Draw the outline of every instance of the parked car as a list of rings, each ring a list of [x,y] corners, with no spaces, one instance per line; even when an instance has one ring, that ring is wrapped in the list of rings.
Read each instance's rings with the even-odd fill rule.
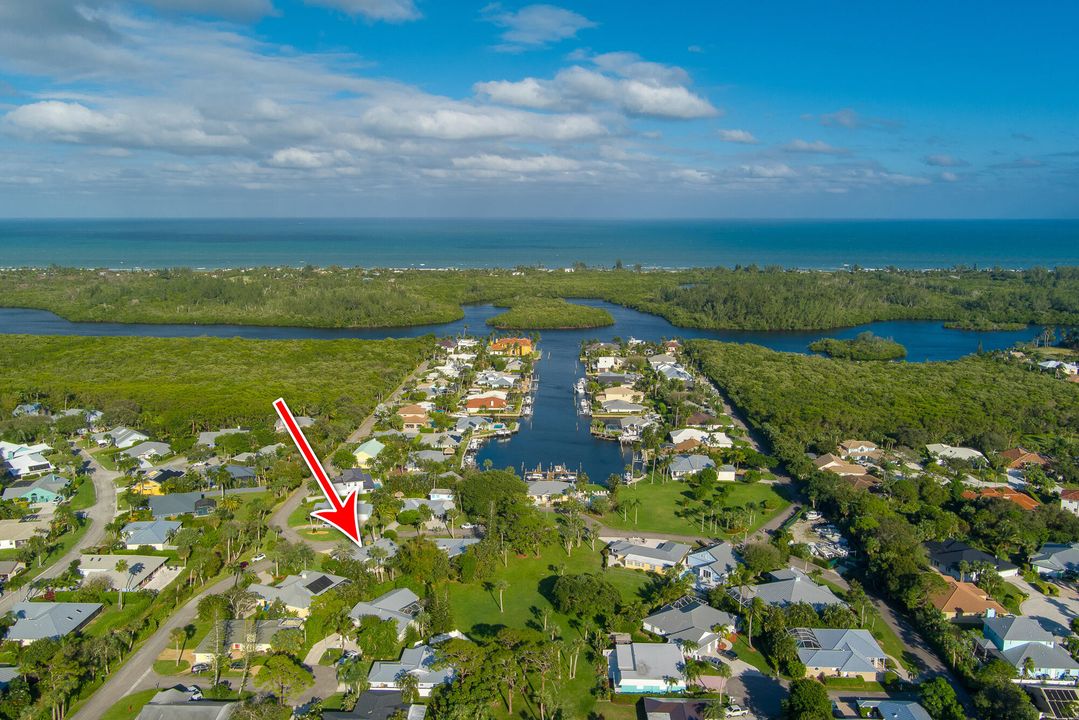
[[[266,555],[263,553],[259,553],[252,557],[252,562],[258,562],[262,561],[266,559]]]
[[[210,664],[206,663],[196,663],[191,669],[192,674],[201,674],[210,671]]]
[[[731,703],[726,710],[726,718],[734,718],[749,716],[749,711],[737,704]]]
[[[473,529],[477,526],[476,525],[471,523],[465,523],[460,525],[460,528],[464,530],[469,530]]]

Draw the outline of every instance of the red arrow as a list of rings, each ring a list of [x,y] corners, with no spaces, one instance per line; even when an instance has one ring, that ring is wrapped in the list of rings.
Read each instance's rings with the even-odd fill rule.
[[[284,400],[278,398],[273,405],[312,473],[318,482],[332,508],[327,510],[319,510],[311,513],[342,532],[357,545],[362,546],[356,507],[357,492],[353,491],[343,501],[337,494],[318,458],[315,454]]]

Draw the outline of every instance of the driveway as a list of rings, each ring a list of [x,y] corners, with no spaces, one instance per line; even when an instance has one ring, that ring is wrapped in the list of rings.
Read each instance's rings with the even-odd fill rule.
[[[1060,591],[1059,597],[1051,597],[1044,595],[1019,576],[1005,579],[1028,595],[1028,599],[1021,604],[1022,613],[1038,621],[1043,628],[1057,637],[1066,637],[1071,634],[1070,623],[1079,613],[1079,594],[1071,586],[1055,585]]]
[[[741,660],[729,661],[732,671],[732,676],[728,681],[726,686],[727,692],[736,702],[750,711],[755,718],[782,718],[782,701],[787,697],[789,685],[787,681],[767,675]]]

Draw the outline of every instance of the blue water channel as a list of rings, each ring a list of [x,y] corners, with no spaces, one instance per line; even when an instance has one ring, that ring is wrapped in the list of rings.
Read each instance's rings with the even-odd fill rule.
[[[851,338],[868,329],[879,336],[892,338],[907,348],[909,362],[953,360],[977,351],[1002,349],[1033,338],[1037,330],[978,332],[945,329],[939,321],[890,321],[824,331],[722,331],[679,328],[660,317],[599,301],[575,300],[580,303],[609,310],[615,323],[599,329],[544,331],[539,344],[544,358],[535,366],[538,383],[532,415],[512,439],[489,442],[476,457],[480,466],[489,458],[495,467],[528,468],[558,464],[585,471],[594,480],[603,481],[612,473],[621,473],[631,458],[617,443],[594,439],[589,432],[589,418],[577,416],[573,385],[582,372],[577,360],[582,341],[634,337],[651,342],[674,337],[759,344],[777,351],[807,353],[809,342],[822,337]],[[486,320],[502,310],[489,305],[464,306],[464,318],[450,323],[397,328],[357,329],[220,325],[92,323],[71,322],[44,310],[0,308],[0,333],[44,335],[184,337],[212,336],[257,339],[377,339],[415,337],[430,334],[442,336],[489,333]]]

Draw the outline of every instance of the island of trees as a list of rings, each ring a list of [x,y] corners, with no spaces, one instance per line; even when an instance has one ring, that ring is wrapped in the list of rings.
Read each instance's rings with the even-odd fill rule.
[[[499,329],[572,329],[593,328],[611,325],[615,322],[610,314],[606,309],[571,303],[559,298],[528,297],[515,299],[509,302],[509,310],[488,319],[487,324]]]
[[[813,352],[823,354],[832,358],[852,360],[897,360],[905,358],[907,354],[906,348],[902,345],[889,338],[881,338],[868,331],[861,333],[852,339],[845,340],[833,338],[822,338],[810,344],[809,349]]]

